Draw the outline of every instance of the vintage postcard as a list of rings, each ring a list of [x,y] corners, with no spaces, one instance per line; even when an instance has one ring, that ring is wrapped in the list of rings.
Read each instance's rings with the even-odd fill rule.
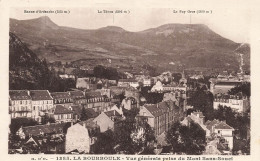
[[[186,160],[215,160],[220,161],[259,160],[260,141],[258,128],[259,116],[257,93],[259,94],[257,71],[258,67],[257,44],[259,40],[257,28],[259,21],[255,16],[258,8],[256,2],[231,1],[227,2],[197,0],[195,4],[183,2],[153,1],[149,2],[137,1],[124,3],[116,1],[79,2],[67,1],[27,1],[2,1],[1,18],[3,22],[1,34],[1,44],[3,48],[1,60],[1,72],[3,79],[1,86],[1,114],[3,122],[1,156],[7,160],[98,160],[134,160],[141,161],[159,160],[163,161]]]

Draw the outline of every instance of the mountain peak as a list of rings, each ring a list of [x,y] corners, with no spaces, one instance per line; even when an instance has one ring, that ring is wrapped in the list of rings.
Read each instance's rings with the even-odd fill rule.
[[[23,25],[40,28],[44,28],[59,29],[59,26],[52,21],[48,16],[43,16],[33,19],[22,20],[10,19],[12,25],[12,23],[14,23],[19,25]]]
[[[37,19],[47,21],[51,21],[51,19],[47,16],[42,16],[38,18],[35,19]]]
[[[177,30],[178,31],[182,30],[197,29],[209,30],[208,26],[207,26],[203,24],[188,24],[172,23],[168,23],[170,24],[165,24],[157,27],[155,28],[148,29],[140,32],[145,33],[154,32],[158,31],[156,32],[166,31],[167,29],[167,31],[171,30],[173,31]]]
[[[36,19],[34,19],[35,21],[43,25],[44,26],[49,27],[53,29],[57,29],[58,27],[58,25],[53,22],[48,16],[42,16]]]
[[[105,27],[99,28],[98,30],[110,31],[115,32],[123,32],[127,31],[122,28],[117,26],[107,26]]]

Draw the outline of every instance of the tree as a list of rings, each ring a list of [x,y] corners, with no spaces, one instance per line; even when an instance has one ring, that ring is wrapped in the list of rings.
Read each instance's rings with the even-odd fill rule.
[[[233,88],[228,91],[228,94],[233,95],[235,95],[241,92],[242,94],[248,97],[252,96],[251,95],[251,84],[249,83],[244,83],[242,84],[237,86]]]
[[[11,123],[9,127],[10,127],[10,132],[13,134],[15,134],[19,128],[23,126],[23,127],[28,126],[33,126],[37,125],[37,121],[34,120],[30,118],[14,118],[16,119],[11,119]]]
[[[189,126],[182,125],[180,122],[177,122],[173,124],[167,133],[166,138],[167,142],[170,144],[171,144],[173,152],[176,153],[183,153],[191,155],[195,155],[202,154],[202,153],[205,149],[206,141],[206,132],[197,124],[193,122],[191,122]]]
[[[239,134],[241,138],[242,138],[246,139],[247,137],[248,130],[250,127],[250,115],[247,113],[243,113],[243,114],[235,112],[231,108],[226,106],[221,106],[221,105],[217,108],[219,109],[214,110],[213,117],[214,115],[214,119],[223,120],[225,120],[227,124],[237,130],[235,132]]]
[[[88,119],[87,112],[84,106],[81,111],[80,120],[83,121],[87,120]]]
[[[95,154],[115,154],[115,152],[114,147],[116,142],[114,134],[115,133],[111,130],[107,130],[106,132],[102,133],[101,133],[97,136],[97,140],[93,146],[92,151]]]
[[[179,81],[182,77],[182,74],[180,73],[174,73],[172,74],[174,78],[174,82],[180,83],[179,82]]]
[[[205,91],[201,88],[198,88],[197,90],[192,93],[191,92],[191,96],[188,100],[188,104],[192,105],[196,111],[197,110],[203,112],[203,113],[205,116],[205,120],[211,120],[213,119],[213,115],[212,114],[214,111],[213,106],[213,102],[214,98],[212,93],[207,91]]]
[[[117,147],[116,150],[125,154],[137,154],[149,148],[149,143],[154,142],[155,140],[154,132],[151,128],[149,124],[147,122],[139,121],[136,120],[136,116],[139,112],[139,109],[135,108],[134,108],[130,110],[124,110],[124,115],[126,118],[120,122],[118,124],[115,130],[116,143]]]
[[[42,124],[53,123],[55,123],[55,119],[52,117],[46,114],[45,114],[42,119]]]

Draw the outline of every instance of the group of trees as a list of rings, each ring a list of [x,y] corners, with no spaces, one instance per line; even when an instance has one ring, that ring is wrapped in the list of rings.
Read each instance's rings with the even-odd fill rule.
[[[212,93],[211,93],[200,88],[197,89],[197,90],[192,93],[190,99],[188,99],[188,103],[193,106],[192,110],[187,111],[187,114],[189,114],[193,111],[199,111],[203,112],[206,121],[216,119],[221,120],[225,120],[227,124],[231,126],[236,129],[239,134],[242,138],[246,138],[247,134],[247,130],[250,125],[250,116],[248,111],[241,114],[233,110],[229,107],[224,106],[226,107],[221,106],[220,105],[218,109],[213,109],[213,98],[214,100]],[[238,88],[240,89],[245,87],[236,87],[232,89],[231,90],[231,91],[235,92]]]
[[[194,110],[201,111],[205,115],[205,119],[207,120],[211,120],[215,118],[212,115],[213,110],[214,112],[213,106],[213,102],[214,98],[212,93],[208,91],[204,90],[203,86],[202,88],[198,87],[196,90],[191,92],[190,94],[190,98],[187,100],[189,105],[192,105]]]
[[[15,119],[11,119],[11,123],[9,127],[10,129],[11,134],[15,134],[18,130],[19,128],[23,126],[23,127],[26,126],[34,126],[38,124],[37,121],[34,120],[30,118],[13,118]]]
[[[47,61],[45,59],[43,60],[38,60],[38,64],[37,67],[33,67],[25,66],[19,69],[16,69],[15,65],[12,65],[12,69],[17,72],[18,70],[22,70],[23,75],[21,73],[19,77],[15,77],[14,74],[10,74],[9,86],[11,90],[18,90],[22,89],[33,90],[37,89],[38,90],[48,90],[52,92],[57,92],[66,91],[70,89],[71,88],[75,88],[76,86],[75,80],[71,79],[61,79],[57,73],[52,67],[51,71],[48,67]],[[29,78],[32,77],[34,78]]]
[[[175,122],[171,127],[167,133],[166,138],[167,141],[171,146],[174,153],[181,154],[196,155],[203,154],[201,153],[205,150],[206,142],[206,132],[197,124],[193,122],[191,122],[189,126],[182,125],[180,122]]]
[[[219,106],[218,109],[214,110],[212,113],[212,114],[215,120],[216,119],[223,121],[226,121],[226,123],[235,129],[235,134],[237,134],[243,139],[247,139],[248,130],[250,127],[250,116],[247,112],[242,114],[237,112],[236,112],[229,107],[223,106]]]
[[[38,125],[38,122],[35,120],[31,118],[13,118],[12,120],[11,118],[11,123],[9,127],[10,128],[10,132],[13,134],[15,134],[19,128],[29,126],[33,126]],[[40,123],[44,124],[51,123],[55,123],[55,119],[52,117],[46,114],[42,117],[42,122]]]
[[[83,121],[90,119],[89,118],[87,114],[87,112],[85,108],[86,107],[82,107],[80,116],[80,120]]]
[[[104,133],[99,134],[96,142],[93,147],[93,153],[98,154],[113,154],[117,153],[130,154],[138,154],[149,148],[152,148],[149,143],[155,142],[155,138],[154,133],[149,124],[145,122],[136,120],[136,116],[139,112],[139,109],[135,108],[134,108],[130,110],[126,110],[122,111],[124,112],[125,119],[118,122],[115,126],[114,131],[109,130]]]
[[[245,96],[250,97],[251,95],[251,83],[244,83],[242,84],[237,86],[231,89],[228,93],[228,94],[233,95],[240,93],[241,93]]]
[[[115,68],[111,67],[107,67],[100,65],[96,65],[98,66],[95,66],[93,71],[83,70],[82,70],[78,68],[73,70],[73,74],[78,77],[94,77],[107,79],[114,80],[118,80],[124,78],[126,78],[125,74],[120,72]]]
[[[147,91],[151,90],[152,87],[141,87],[141,93],[140,91],[141,96],[142,96],[146,99],[146,103],[151,104],[155,104],[161,102],[163,99],[164,93],[156,93],[152,92],[150,93]]]
[[[113,80],[117,80],[122,78],[126,78],[124,74],[119,72],[118,72],[116,68],[109,67],[105,67],[100,65],[96,66],[94,68],[94,76],[98,78],[103,78]]]

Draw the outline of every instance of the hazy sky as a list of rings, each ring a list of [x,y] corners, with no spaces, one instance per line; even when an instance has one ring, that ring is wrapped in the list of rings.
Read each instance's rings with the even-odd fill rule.
[[[223,8],[206,9],[213,13],[207,14],[187,13],[188,10],[192,10],[196,11],[196,9],[188,9],[182,8],[182,10],[187,12],[184,14],[179,12],[180,8],[145,8],[120,8],[120,10],[130,11],[130,13],[98,13],[98,10],[105,10],[114,11],[118,8],[46,8],[16,8],[10,10],[10,17],[21,20],[26,19],[36,18],[42,16],[49,16],[53,22],[60,26],[65,26],[84,29],[94,29],[107,26],[118,26],[123,28],[129,31],[139,31],[160,26],[166,24],[170,23],[195,24],[205,24],[214,31],[224,37],[234,41],[242,43],[244,42],[249,43],[250,11],[246,9],[240,8],[229,10],[231,9]],[[40,10],[68,10],[71,12],[68,14],[62,13],[58,14],[52,13],[44,14],[34,13],[24,13],[24,10],[33,10],[35,11],[39,9]],[[173,13],[173,9],[177,11],[177,13]]]

